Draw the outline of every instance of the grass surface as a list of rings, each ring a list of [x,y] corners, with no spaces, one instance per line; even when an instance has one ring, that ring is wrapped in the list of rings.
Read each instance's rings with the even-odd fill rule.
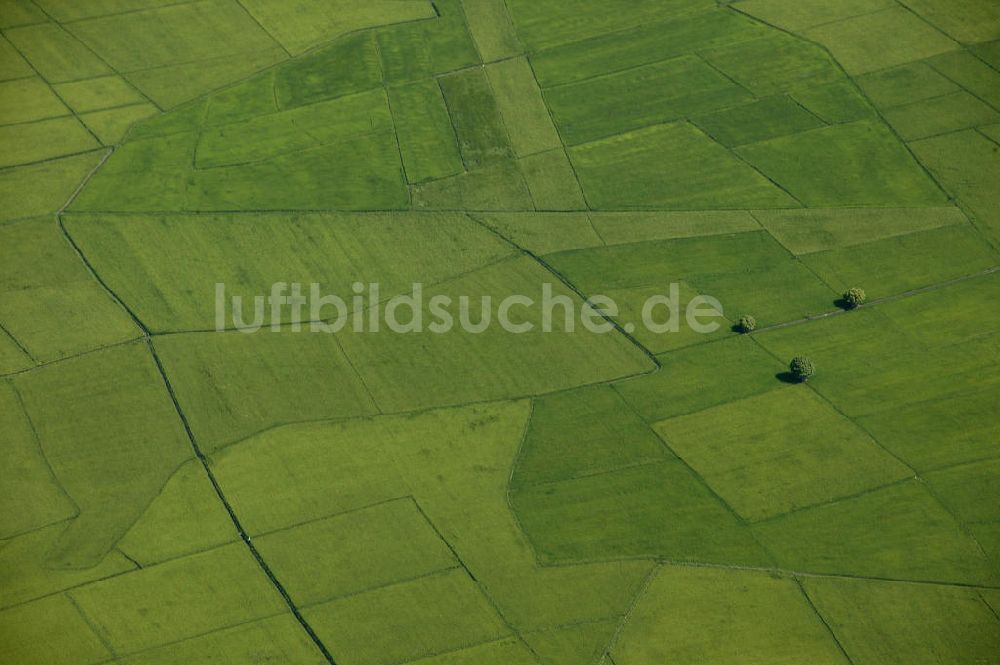
[[[1000,235],[1000,16],[991,0],[842,0],[833,4],[779,0],[288,0],[6,0],[0,4],[0,468],[0,662],[22,665],[659,665],[663,663],[992,663],[1000,641],[1000,513],[996,510],[1000,329],[997,300]],[[309,319],[332,320],[333,309],[279,314],[277,330],[240,332],[275,282],[313,284],[349,300],[354,282],[379,284],[378,302],[409,292],[470,297],[475,322],[480,297],[541,296],[544,282],[575,307],[601,294],[618,302],[608,334],[568,329],[557,310],[554,333],[462,332],[307,333]],[[697,295],[717,298],[715,332],[656,333],[638,325],[647,299],[675,288],[682,311]],[[216,333],[216,283],[242,299],[242,324]],[[790,385],[786,370],[792,356],[809,356],[818,370],[807,384]],[[838,300],[849,287],[865,289],[868,304],[848,312]],[[540,323],[541,309],[513,309],[514,322]],[[743,314],[758,322],[751,335],[732,329]]]

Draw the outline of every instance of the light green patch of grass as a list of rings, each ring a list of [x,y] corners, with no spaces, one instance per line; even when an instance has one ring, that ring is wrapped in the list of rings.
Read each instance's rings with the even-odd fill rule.
[[[750,39],[764,33],[766,28],[733,12],[727,11],[706,11],[687,16],[675,17],[664,22],[642,23],[633,28],[599,35],[532,53],[531,60],[541,85],[546,88],[575,82],[692,53],[697,50]]]
[[[625,557],[662,557],[673,560],[752,565],[764,565],[770,560],[742,524],[681,462],[670,460],[576,479],[522,488],[511,492],[512,505],[525,531],[543,562],[576,561]]]
[[[522,56],[491,64],[484,68],[505,126],[510,136],[511,145],[516,155],[525,156],[563,147],[558,136],[527,59]]]
[[[855,665],[934,663],[989,662],[1000,649],[1000,635],[996,628],[997,621],[975,590],[941,585],[917,585],[904,583],[838,579],[803,578],[802,584]]]
[[[383,411],[392,412],[543,393],[649,371],[651,364],[644,354],[619,333],[597,334],[584,329],[578,320],[572,333],[556,310],[551,332],[543,332],[541,305],[529,309],[517,308],[510,311],[511,323],[533,323],[533,330],[513,335],[496,324],[477,334],[467,332],[459,325],[441,334],[401,335],[385,330],[372,334],[337,333],[342,346]],[[529,257],[508,260],[424,291],[427,300],[438,294],[452,297],[452,314],[457,317],[457,294],[469,297],[469,321],[479,323],[482,298],[488,295],[494,304],[511,294],[526,295],[540,301],[542,283],[553,283],[552,295],[566,295],[579,308],[583,306],[578,297],[551,277]]]
[[[976,131],[967,130],[942,136],[914,142],[910,144],[916,155],[971,215],[981,233],[996,247],[1000,245],[1000,189],[994,186],[1000,174],[1000,163],[997,159],[998,145]]]
[[[143,216],[67,215],[67,228],[105,280],[154,331],[202,330],[215,328],[214,283],[225,283],[228,294],[243,297],[243,319],[248,325],[253,319],[252,296],[269,293],[273,282],[319,283],[323,294],[338,294],[349,302],[353,283],[380,283],[380,299],[411,291],[413,281],[433,284],[511,255],[514,249],[461,214],[366,213],[294,214],[277,213],[249,218],[236,215],[202,216]],[[202,258],[205,272],[195,270],[180,257],[194,254]],[[333,319],[338,312],[332,306],[317,310],[317,319]],[[280,321],[292,321],[292,311],[285,307]],[[402,234],[408,238],[403,247],[392,241]],[[304,310],[300,320],[312,320],[312,313]],[[273,248],[265,254],[258,250],[264,245]]]
[[[564,150],[559,148],[554,150],[523,158],[518,163],[530,192],[536,210],[557,211],[583,210],[587,207],[576,176]]]
[[[475,583],[465,571],[457,570],[374,590],[307,609],[303,612],[320,636],[328,643],[335,658],[349,657],[356,665],[376,665],[389,662],[405,662],[471,645],[495,641],[511,633]],[[382,639],[386,635],[393,635],[393,640]]]
[[[745,519],[759,520],[851,495],[912,476],[912,471],[883,451],[865,432],[836,412],[814,393],[800,389],[784,388],[689,415],[663,421],[654,427],[673,450],[690,465],[730,505]]]
[[[957,518],[964,522],[1000,523],[1000,508],[993,502],[983,499],[996,495],[1000,481],[1000,460],[994,459],[989,461],[975,462],[928,473],[924,477],[930,489]]]
[[[915,206],[944,204],[945,197],[891,132],[880,123],[868,121],[830,127],[737,148],[738,154],[785,188],[809,207],[839,206]]]
[[[156,346],[195,434],[204,449],[210,451],[270,426],[307,419],[351,417],[375,413],[377,407],[333,338],[327,334],[288,331],[277,333],[266,332],[251,335],[235,332],[223,334],[212,332],[165,336],[156,340]]]
[[[436,0],[435,4],[440,16],[432,20],[387,27],[376,32],[382,69],[387,82],[397,83],[421,80],[440,74],[479,64],[480,60],[475,45],[468,31],[460,0]]]
[[[619,621],[602,621],[589,623],[564,626],[523,635],[524,640],[538,657],[541,662],[547,665],[575,665],[579,663],[595,663],[602,655],[613,638],[619,624]]]
[[[903,0],[902,4],[908,7],[929,22],[959,42],[970,43],[989,41],[1000,36],[1000,10],[989,0]]]
[[[100,144],[95,139],[77,119],[72,117],[64,117],[17,125],[0,127],[0,144],[6,148],[0,158],[0,168],[43,161],[99,148]]]
[[[646,127],[712,111],[752,100],[750,94],[697,56],[686,55],[660,62],[545,90],[544,95],[560,133],[568,145],[576,145]]]
[[[715,4],[709,0],[614,0],[610,2],[596,3],[585,0],[568,0],[556,3],[543,3],[532,0],[507,0],[520,39],[533,51],[551,47],[637,26],[654,21],[662,21],[672,17],[715,8]]]
[[[0,518],[0,537],[7,539],[17,535],[74,517],[78,511],[72,502],[55,480],[17,396],[9,382],[0,382],[0,422],[4,423],[5,443],[0,452],[0,463],[8,472],[0,486],[0,501],[6,508]]]
[[[895,107],[960,91],[960,87],[924,62],[914,62],[860,76],[856,80],[869,98],[878,106],[883,109]]]
[[[706,569],[682,567],[665,567],[660,570],[635,607],[612,652],[616,662],[644,665],[672,662],[762,662],[791,665],[805,662],[832,665],[844,665],[848,662],[793,580],[750,571]]]
[[[758,230],[759,226],[746,211],[692,211],[690,212],[638,212],[616,213],[592,213],[590,216],[595,229],[608,245],[638,243],[646,241],[737,233]]]
[[[144,97],[119,76],[112,75],[98,78],[54,85],[54,89],[65,102],[77,113],[83,113],[134,104],[140,104],[146,101]]]
[[[992,584],[996,575],[979,547],[961,528],[955,520],[917,480],[853,498],[793,513],[753,527],[755,535],[784,568],[816,573],[973,584]]]
[[[410,498],[403,498],[265,535],[255,540],[261,552],[299,606],[307,606],[424,576],[460,566],[446,545]]]
[[[950,396],[934,396],[928,401],[880,412],[859,419],[859,423],[883,445],[918,470],[923,471],[980,459],[993,454],[995,431],[992,415],[995,406],[1000,397],[1000,387],[989,387],[978,391]]]
[[[967,51],[959,51],[938,56],[927,62],[936,70],[995,108],[1000,105],[1000,72]]]
[[[843,80],[843,74],[823,49],[802,39],[777,31],[772,30],[761,34],[759,38],[735,43],[704,51],[702,55],[709,62],[758,97],[774,95],[808,83],[813,86]]]
[[[961,224],[896,236],[859,245],[808,254],[800,258],[837,293],[843,293],[855,286],[863,286],[870,298],[885,297],[975,273],[1000,264],[1000,257],[969,224]]]
[[[518,638],[506,638],[501,640],[473,646],[439,655],[411,661],[410,665],[481,665],[485,663],[502,663],[506,665],[534,665],[538,662],[532,652],[528,650]]]
[[[714,139],[728,147],[732,147],[792,134],[824,126],[822,121],[787,96],[768,97],[761,100],[694,118],[692,122]]]
[[[827,47],[850,75],[858,75],[920,60],[960,48],[958,44],[902,7],[894,6],[881,11],[819,26],[805,31],[802,35]]]
[[[80,587],[70,592],[71,597],[95,628],[118,653],[134,652],[197,636],[216,630],[283,613],[287,606],[260,569],[244,544],[235,543],[226,546]]]
[[[153,500],[176,469],[192,454],[188,441],[148,349],[140,343],[89,354],[18,376],[14,382],[36,431],[39,444],[59,484],[79,508],[80,514],[69,524],[45,559],[51,567],[85,568],[97,565]]]
[[[518,246],[537,255],[542,255],[554,252],[603,245],[602,240],[595,232],[590,222],[590,216],[586,213],[476,213],[474,217]]]
[[[833,22],[895,6],[891,0],[840,0],[836,3],[810,3],[790,2],[786,0],[738,0],[731,5],[740,11],[745,12],[762,20],[790,31],[797,32],[815,26]]]
[[[0,267],[0,291],[3,295],[3,303],[0,307],[0,319],[7,331],[37,359],[44,361],[56,360],[109,344],[137,338],[140,332],[124,309],[114,301],[89,273],[62,235],[55,221],[49,218],[39,218],[0,226],[0,237],[4,245]]]
[[[688,123],[673,123],[636,131],[572,148],[570,155],[592,207],[601,210],[655,208],[678,209],[778,207],[797,207],[795,201],[749,166]]]
[[[118,549],[128,554],[129,558],[146,566],[216,547],[237,540],[238,534],[200,462],[191,460],[182,465],[170,478],[161,491],[118,543]]]
[[[965,225],[968,221],[957,207],[941,207],[937,208],[909,208],[891,209],[885,208],[784,210],[754,211],[753,215],[781,244],[798,256],[842,248],[852,247],[909,234],[938,228]]]
[[[310,48],[352,32],[385,25],[433,18],[435,13],[431,2],[424,0],[369,0],[360,4],[351,0],[298,0],[280,5],[264,0],[246,0],[245,6],[264,28],[294,56],[301,54]]]
[[[655,374],[615,383],[615,388],[631,406],[650,422],[699,411],[714,406],[765,392],[776,385],[776,374],[784,368],[748,337],[743,336],[708,344],[695,346],[658,356],[664,367]]]
[[[0,171],[0,197],[5,203],[0,219],[16,219],[40,216],[57,211],[66,202],[86,176],[100,161],[103,153],[94,152],[87,154],[69,157],[39,164]]]
[[[476,44],[483,62],[488,63],[511,57],[523,52],[524,48],[519,40],[506,7],[504,0],[462,0],[462,9],[465,15],[469,29]]]
[[[419,210],[467,210],[476,212],[489,211],[527,211],[534,210],[531,194],[515,161],[502,159],[484,167],[465,173],[416,185],[412,189],[412,208]]]
[[[829,124],[841,124],[869,118],[875,115],[873,108],[859,92],[854,82],[844,80],[817,86],[808,85],[793,90],[790,95],[799,103],[811,112]]]
[[[0,81],[3,81],[33,76],[35,72],[27,62],[6,38],[0,36]],[[2,15],[0,15],[0,20],[2,20]]]
[[[245,121],[223,125],[205,130],[199,138],[195,159],[195,169],[204,169],[251,164],[315,148],[345,141],[372,133],[392,133],[392,121],[386,96],[382,90],[374,90],[275,113],[261,115]]]
[[[97,663],[112,655],[66,596],[59,594],[11,609],[0,611],[0,634],[4,638],[0,643],[0,658],[9,663],[45,663],[49,665],[72,665],[82,662]]]
[[[0,83],[0,126],[68,115],[69,111],[53,92],[51,88],[39,77],[31,77]]]
[[[511,481],[511,487],[515,489],[597,473],[672,457],[652,431],[633,413],[612,388],[603,385],[584,388],[539,398],[534,401],[531,419]]]
[[[159,110],[151,104],[146,103],[118,108],[92,112],[81,115],[81,119],[84,123],[98,138],[105,145],[114,145],[120,143],[125,137],[130,127],[142,120],[157,114]]]
[[[163,0],[90,0],[85,3],[80,3],[73,0],[39,0],[36,4],[42,8],[58,22],[69,22],[112,14],[143,10],[153,8],[164,3]]]
[[[884,116],[905,141],[911,141],[978,126],[991,124],[1000,121],[1000,114],[984,102],[964,91],[887,110]]]
[[[41,23],[6,31],[5,36],[48,82],[57,83],[107,75],[112,72],[107,65],[80,41],[56,23]]]
[[[238,662],[252,662],[258,660],[280,662],[287,665],[323,665],[328,662],[292,615],[285,614],[228,628],[121,658],[119,662],[125,665],[161,665],[182,663],[186,665],[215,665],[228,659]]]
[[[410,183],[414,184],[455,175],[464,171],[456,137],[440,87],[436,81],[430,80],[387,89],[407,178]]]

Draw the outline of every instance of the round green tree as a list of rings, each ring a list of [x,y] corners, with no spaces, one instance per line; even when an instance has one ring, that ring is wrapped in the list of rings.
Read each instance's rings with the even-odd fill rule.
[[[855,309],[864,303],[867,298],[865,291],[861,288],[853,287],[843,294],[843,299],[847,309]]]
[[[810,359],[806,357],[799,356],[792,359],[789,366],[790,374],[799,382],[807,382],[809,378],[815,374],[815,365]]]
[[[756,319],[752,316],[748,315],[744,315],[739,318],[737,326],[740,332],[745,334],[753,332],[757,327]]]

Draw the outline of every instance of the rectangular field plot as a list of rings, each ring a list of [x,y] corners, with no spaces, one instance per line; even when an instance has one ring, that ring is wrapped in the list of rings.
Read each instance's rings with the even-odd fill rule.
[[[694,414],[660,422],[655,427],[670,447],[705,479],[712,488],[745,519],[758,520],[850,495],[912,476],[912,472],[880,448],[864,431],[836,412],[825,402],[810,391],[784,388]]]
[[[710,136],[727,147],[731,147],[796,133],[823,126],[823,122],[787,96],[779,96],[762,99],[749,104],[734,107],[694,118],[692,122]]]
[[[568,85],[545,89],[544,95],[562,136],[569,145],[575,145],[660,123],[668,122],[752,100],[751,94],[696,56],[685,56]],[[627,98],[628,104],[621,103]]]
[[[54,219],[41,218],[0,226],[0,295],[0,320],[7,332],[16,339],[38,360],[51,361],[102,346],[137,338],[140,332],[125,310],[115,302],[91,275],[62,235]],[[50,175],[55,178],[70,176],[87,163],[76,163],[31,170],[37,176]]]
[[[119,653],[135,652],[258,619],[284,613],[287,607],[258,566],[244,544],[237,543],[74,589],[71,593],[72,598],[108,643]]]
[[[80,113],[145,102],[146,98],[119,76],[112,75],[93,79],[61,84],[53,87],[60,96],[75,112]]]
[[[471,69],[444,77],[439,80],[457,137],[466,168],[471,170],[496,161],[513,157],[510,141],[484,69]]]
[[[117,662],[123,665],[167,665],[181,663],[185,665],[216,665],[227,661],[252,663],[256,660],[265,663],[269,661],[286,665],[324,665],[328,662],[297,621],[290,613],[227,628],[121,658]]]
[[[685,209],[777,207],[781,208],[798,207],[796,201],[726,149],[689,124],[682,122],[652,127],[572,148],[570,155],[592,207],[601,210],[654,208]]]
[[[5,35],[43,77],[52,83],[78,80],[111,74],[111,69],[86,46],[60,26],[53,23],[45,23],[6,31]]]
[[[737,153],[809,207],[861,205],[882,206],[907,206],[940,205],[945,203],[944,195],[890,131],[880,124],[870,121],[860,121],[739,147]]]
[[[99,148],[100,144],[75,117],[62,117],[38,121],[27,124],[0,127],[0,143],[5,149],[0,158],[0,168],[43,161],[62,156],[85,152]]]
[[[440,87],[435,80],[388,88],[388,95],[407,179],[412,184],[454,175],[463,172],[463,165],[456,137]]]
[[[891,582],[836,579],[805,578],[801,584],[854,663],[897,665],[921,662],[989,662],[1000,650],[1000,634],[997,630],[997,619],[973,589],[936,585],[919,585]]]
[[[708,344],[694,346],[658,356],[664,367],[657,373],[616,383],[614,387],[643,418],[651,422],[691,413],[766,392],[775,386],[776,376],[783,366],[747,336],[741,336]]]
[[[513,324],[533,323],[533,329],[516,335],[495,324],[479,333],[469,333],[459,325],[458,297],[468,297],[469,310],[465,314],[470,324],[479,324],[482,298],[487,297],[495,304],[514,293],[540,299],[543,283],[554,281],[530,258],[519,258],[506,261],[425,291],[425,298],[441,295],[451,297],[454,327],[441,334],[399,335],[386,330],[375,334],[338,333],[341,344],[382,410],[389,412],[537,394],[649,371],[653,365],[643,353],[619,333],[595,334],[577,325],[570,333],[558,313],[554,318],[552,332],[543,332],[541,306],[510,311]],[[553,295],[565,295],[582,307],[578,296],[558,284],[553,284]]]
[[[585,213],[477,213],[473,216],[478,221],[493,229],[518,246],[537,255],[564,250],[598,246],[603,244],[591,225],[589,214]]]
[[[334,657],[340,659],[349,654],[351,662],[362,665],[405,662],[479,643],[492,642],[509,634],[509,630],[476,584],[464,570],[456,570],[374,590],[306,609],[304,613],[319,635],[329,645]],[[392,640],[383,639],[391,634]]]
[[[627,298],[633,311],[639,311],[647,295],[670,295],[672,286],[683,281],[695,292],[718,298],[723,308],[723,315],[734,321],[744,314],[751,314],[763,325],[790,320],[831,309],[837,294],[821,282],[764,231],[645,242],[563,252],[551,255],[546,260],[587,295],[605,294],[626,289],[641,289]],[[674,315],[680,327],[691,329],[685,301]],[[768,298],[768,293],[782,293],[781,299]],[[638,327],[642,320],[631,320]],[[650,292],[658,288],[659,294]]]
[[[638,603],[611,651],[617,662],[639,665],[656,665],[669,662],[706,663],[765,662],[775,665],[796,665],[804,662],[827,665],[847,665],[847,660],[794,581],[749,571],[717,570],[668,566],[660,569]]]
[[[801,259],[839,294],[857,285],[872,285],[865,290],[870,298],[883,297],[977,273],[1000,264],[1000,255],[982,239],[971,225],[963,224],[903,235],[862,245],[810,254]]]
[[[543,88],[571,83],[692,53],[697,50],[750,39],[764,31],[761,25],[733,12],[723,11],[708,11],[691,15],[670,18],[664,22],[643,23],[623,31],[615,31],[532,53],[531,58],[533,67]]]
[[[97,566],[161,490],[174,471],[192,455],[189,442],[151,355],[143,343],[135,343],[80,356],[16,377],[16,386],[54,477],[79,510],[44,557],[51,567],[82,568]]]
[[[504,0],[462,0],[462,7],[469,29],[476,44],[483,62],[489,63],[516,55],[524,50],[519,41],[506,6]]]
[[[84,618],[68,598],[61,594],[0,612],[0,658],[7,663],[35,663],[49,665],[71,665],[102,662],[112,654],[89,626]]]
[[[272,425],[323,418],[343,418],[376,413],[375,404],[333,338],[328,334],[304,332],[286,332],[265,331],[251,335],[235,332],[221,333],[213,332],[171,335],[159,338],[154,342],[196,436],[206,450],[210,451]]]
[[[256,540],[261,552],[298,605],[308,606],[460,566],[447,546],[410,498],[402,498],[264,535]]]
[[[480,64],[476,46],[468,30],[462,7],[462,0],[437,0],[434,4],[440,16],[432,20],[387,27],[376,32],[382,70],[387,82],[397,83],[428,79],[433,76]]]
[[[0,83],[0,125],[20,123],[67,115],[69,111],[43,80],[38,77],[31,77]]]
[[[10,169],[0,172],[0,198],[5,201],[4,209],[0,213],[0,221],[40,216],[54,212],[64,205],[79,184],[99,162],[104,154],[96,151],[89,153],[45,162],[41,164]]]
[[[381,86],[382,77],[378,56],[378,48],[374,37],[367,32],[335,42],[303,57],[293,60],[277,69],[274,74],[274,90],[261,90],[264,97],[273,96],[280,109],[288,109],[374,89]]]
[[[511,492],[512,505],[542,561],[605,559],[609,557],[661,556],[673,560],[721,563],[740,562],[761,565],[769,560],[753,539],[748,530],[680,461],[668,460],[591,476],[522,488]]]
[[[979,546],[923,486],[915,480],[906,483],[830,504],[793,513],[753,527],[755,534],[782,567],[819,573],[911,580],[981,584],[995,584],[996,575]]]
[[[743,41],[704,51],[701,56],[739,84],[758,96],[766,96],[785,92],[804,83],[815,85],[842,80],[843,74],[823,49],[796,37],[772,30],[753,40]]]
[[[963,90],[946,96],[918,102],[884,111],[886,119],[905,141],[911,141],[974,127],[992,124],[1000,121],[1000,113],[986,103]]]
[[[510,136],[511,144],[517,156],[524,156],[563,147],[534,77],[531,67],[525,58],[519,57],[488,65],[485,69],[505,126]]]
[[[585,210],[587,206],[574,171],[563,148],[557,149],[523,158],[518,163],[529,190],[535,208],[540,211]]]
[[[104,279],[152,330],[206,330],[215,328],[214,297],[203,290],[219,282],[226,284],[227,294],[242,297],[242,318],[248,325],[253,319],[253,296],[268,293],[275,281],[300,282],[306,292],[310,283],[320,283],[323,295],[335,294],[350,302],[353,282],[380,283],[380,299],[410,291],[413,281],[432,284],[511,255],[514,250],[487,230],[457,213],[293,214],[276,213],[249,218],[232,215],[206,216],[134,216],[70,215],[65,219],[68,229]],[[336,318],[336,309],[330,305],[315,312],[303,311],[301,320]],[[205,268],[197,271],[183,258],[195,251]],[[279,321],[291,322],[291,308],[283,308]],[[404,235],[408,239],[404,246],[395,241]]]
[[[856,209],[819,209],[776,211],[754,211],[753,216],[784,246],[796,255],[800,255],[871,243],[876,241],[942,227],[963,225],[968,222],[963,213],[956,207],[914,208],[890,209],[878,208]]]
[[[759,230],[760,226],[751,215],[744,211],[693,211],[689,212],[640,212],[618,213],[591,213],[590,217],[595,230],[607,245],[638,243],[645,241],[728,234]]]

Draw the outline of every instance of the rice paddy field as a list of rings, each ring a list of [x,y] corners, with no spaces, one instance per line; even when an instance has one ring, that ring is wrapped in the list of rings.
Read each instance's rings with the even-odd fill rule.
[[[1000,3],[985,0],[0,0],[0,664],[21,665],[984,665],[1000,663]],[[427,296],[537,297],[544,283],[570,308],[604,295],[619,304],[602,335],[561,320],[544,332],[539,311],[515,310],[532,332],[305,332],[287,307],[257,333],[218,318],[217,283],[248,301],[279,283],[316,284],[347,297],[356,283],[380,285],[379,304],[422,284]],[[675,289],[685,308],[711,295],[717,330],[662,332],[635,326],[646,301]],[[789,379],[792,357],[808,356],[817,372],[807,383]],[[854,286],[867,292],[866,304],[850,310],[841,299]],[[740,334],[741,315],[754,316],[756,331]]]

